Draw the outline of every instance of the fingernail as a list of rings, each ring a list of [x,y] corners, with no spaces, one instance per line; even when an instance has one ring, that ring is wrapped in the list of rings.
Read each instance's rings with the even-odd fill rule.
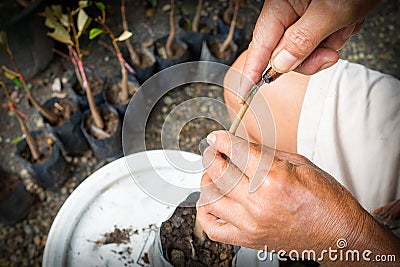
[[[287,51],[288,50],[283,49],[272,59],[271,64],[273,68],[277,71],[282,73],[290,71],[298,60],[297,58]]]
[[[215,133],[210,133],[207,137],[207,142],[210,146],[214,146],[214,145],[216,141],[216,137]]]
[[[326,69],[334,65],[336,62],[328,62],[326,63],[320,67],[319,71]]]

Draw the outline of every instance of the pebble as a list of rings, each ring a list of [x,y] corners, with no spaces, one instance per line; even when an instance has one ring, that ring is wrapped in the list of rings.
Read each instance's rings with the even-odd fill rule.
[[[67,84],[68,82],[68,78],[66,77],[62,77],[61,81],[62,81],[63,84]]]
[[[44,123],[42,118],[39,118],[36,122],[36,126],[37,128],[41,128],[44,127]]]
[[[173,99],[169,96],[166,96],[164,99],[164,103],[169,106],[170,105],[173,103]]]
[[[104,62],[108,62],[109,61],[109,57],[107,56],[104,57]]]
[[[57,78],[55,78],[52,84],[51,88],[53,92],[60,92],[62,89],[62,85],[61,80],[58,76]]]
[[[36,235],[33,240],[35,245],[38,246],[41,244],[41,240],[40,236]]]
[[[20,175],[25,178],[25,177],[29,176],[29,173],[27,169],[23,169],[20,171]]]
[[[85,164],[89,161],[88,160],[86,157],[82,157],[81,159],[81,163],[84,164]]]
[[[31,225],[29,224],[25,224],[23,225],[23,229],[25,233],[25,234],[29,235],[33,234],[33,229]]]
[[[74,163],[72,164],[78,164],[79,160],[79,158],[78,157],[74,157],[72,162]]]

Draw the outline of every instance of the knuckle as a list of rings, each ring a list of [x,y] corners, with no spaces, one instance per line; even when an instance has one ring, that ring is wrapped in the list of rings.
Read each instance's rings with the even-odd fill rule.
[[[302,27],[297,27],[293,29],[289,28],[288,37],[286,44],[286,49],[296,57],[299,58],[303,58],[310,54],[315,48],[319,43],[320,41],[317,40],[316,41],[311,29],[309,29]]]

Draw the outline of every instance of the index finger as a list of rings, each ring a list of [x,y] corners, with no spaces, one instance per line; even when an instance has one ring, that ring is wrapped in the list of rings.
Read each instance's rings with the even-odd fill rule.
[[[252,192],[263,182],[270,169],[274,159],[275,150],[271,148],[258,146],[249,142],[226,131],[215,131],[208,135],[207,140],[212,147],[219,152],[224,154],[230,158],[231,162],[247,176],[250,180],[250,186],[249,191]]]
[[[244,66],[243,73],[240,83],[239,92],[240,102],[243,103],[246,95],[254,83],[255,85],[261,78],[261,76],[267,67],[272,53],[282,37],[286,28],[295,21],[298,17],[289,4],[279,0],[279,3],[271,4],[270,1],[265,1],[264,5],[261,12],[254,29],[252,40],[249,46]]]

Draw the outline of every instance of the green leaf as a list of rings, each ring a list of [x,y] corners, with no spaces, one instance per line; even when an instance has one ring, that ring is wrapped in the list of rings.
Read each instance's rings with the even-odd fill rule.
[[[101,29],[97,28],[92,28],[90,31],[89,35],[89,39],[91,40],[95,38],[99,35],[103,33],[103,31]]]
[[[104,3],[100,2],[95,2],[96,6],[102,11],[105,11],[105,7]]]
[[[120,36],[115,39],[118,41],[124,41],[131,37],[132,36],[132,32],[126,31],[124,31]]]
[[[4,72],[6,78],[9,78],[7,79],[13,80],[14,78],[18,78],[20,76],[19,73],[16,72],[10,69],[3,65],[2,68]]]
[[[10,141],[11,144],[15,145],[22,141],[23,139],[24,141],[24,137],[22,136],[18,136],[20,137],[17,137]]]
[[[50,33],[47,34],[47,35],[56,40],[63,43],[73,45],[73,43],[71,40],[71,38],[66,28],[64,28],[61,24],[57,23],[57,24],[54,31]]]
[[[23,86],[21,81],[19,77],[16,77],[11,80],[20,88],[22,88],[22,86]]]

